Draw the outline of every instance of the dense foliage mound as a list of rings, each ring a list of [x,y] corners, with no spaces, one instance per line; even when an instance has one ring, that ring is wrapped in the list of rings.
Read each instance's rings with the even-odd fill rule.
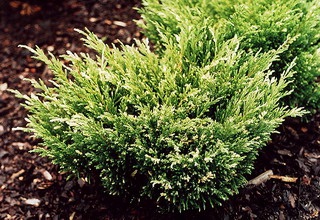
[[[160,51],[169,38],[174,41],[181,32],[185,31],[186,27],[191,27],[194,29],[201,28],[201,24],[203,20],[209,20],[208,25],[220,27],[220,40],[226,40],[238,36],[241,40],[240,47],[246,51],[259,52],[257,51],[267,52],[272,49],[276,49],[289,39],[291,39],[291,44],[288,49],[279,55],[280,59],[272,64],[271,69],[274,69],[274,76],[279,77],[286,69],[295,58],[296,65],[292,69],[297,73],[292,77],[293,83],[288,86],[287,91],[294,89],[293,93],[282,100],[284,105],[308,107],[311,110],[318,109],[320,105],[320,87],[319,83],[320,73],[320,1],[316,0],[290,0],[286,1],[280,0],[257,0],[253,1],[235,0],[220,0],[214,1],[206,0],[202,1],[186,0],[179,0],[175,1],[165,0],[143,0],[144,7],[140,10],[145,23],[140,25],[144,28],[145,33],[156,45]]]
[[[282,49],[261,53],[247,52],[239,49],[239,40],[235,38],[221,42],[215,34],[215,30],[204,24],[201,29],[180,34],[174,42],[167,41],[160,55],[150,51],[147,42],[137,42],[138,47],[124,46],[120,49],[108,47],[92,33],[83,31],[85,44],[96,51],[98,55],[94,59],[87,54],[74,54],[70,52],[62,57],[64,61],[60,61],[51,54],[48,58],[42,50],[28,48],[35,54],[35,58],[45,62],[54,73],[53,86],[49,87],[41,81],[32,80],[33,86],[38,89],[38,93],[26,95],[16,92],[19,97],[25,100],[25,106],[29,111],[27,131],[42,139],[44,143],[34,151],[50,158],[64,170],[78,175],[90,176],[91,172],[98,171],[107,192],[113,195],[119,195],[134,201],[149,199],[156,202],[160,208],[172,210],[203,209],[207,206],[214,206],[235,193],[246,181],[244,176],[250,172],[259,149],[264,146],[266,142],[285,117],[300,115],[301,111],[295,108],[289,109],[278,104],[279,100],[288,94],[283,91],[293,73],[289,69],[275,80],[269,67],[288,46],[283,45]],[[218,39],[213,41],[202,39]]]

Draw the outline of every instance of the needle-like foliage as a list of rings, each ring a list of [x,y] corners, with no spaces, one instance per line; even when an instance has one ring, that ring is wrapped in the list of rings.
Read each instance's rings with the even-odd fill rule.
[[[256,51],[268,52],[269,50],[276,49],[291,37],[292,41],[288,49],[281,54],[279,60],[273,63],[271,67],[274,71],[274,76],[279,77],[295,58],[296,65],[292,68],[297,73],[292,77],[293,83],[286,89],[295,91],[281,101],[285,104],[283,105],[298,106],[304,106],[311,110],[319,109],[320,105],[320,87],[319,83],[320,73],[320,1],[316,0],[290,0],[286,1],[280,0],[217,0],[213,1],[207,0],[179,0],[175,1],[165,0],[143,0],[144,8],[140,9],[144,22],[139,24],[144,28],[145,33],[157,47],[159,51],[165,43],[168,37],[173,39],[181,33],[186,27],[201,28],[202,20],[210,20],[209,25],[214,26],[220,26],[221,39],[226,40],[238,36],[241,41],[240,47],[246,51]]]
[[[66,66],[52,55],[46,56],[42,50],[29,48],[34,54],[35,58],[45,62],[54,74],[53,87],[48,87],[41,81],[32,80],[32,84],[39,92],[27,96],[16,91],[17,96],[25,100],[24,106],[29,110],[27,131],[42,139],[43,143],[34,151],[49,158],[63,170],[79,175],[90,176],[91,172],[98,171],[105,189],[109,194],[122,196],[134,201],[149,199],[156,202],[160,208],[171,210],[203,209],[219,204],[233,194],[246,182],[245,175],[250,172],[259,149],[263,147],[270,136],[287,116],[296,116],[304,113],[299,109],[288,109],[278,104],[280,98],[288,94],[283,91],[293,73],[288,70],[276,81],[268,67],[277,59],[280,52],[274,50],[267,53],[248,53],[239,49],[239,39],[233,38],[224,42],[204,40],[216,38],[214,30],[204,26],[197,31],[179,35],[175,43],[167,42],[160,56],[151,52],[147,42],[137,42],[138,47],[124,46],[120,49],[108,47],[92,33],[79,31],[85,35],[84,41],[87,46],[97,51],[98,56],[94,59],[87,54],[74,54],[70,52],[62,58],[70,64]]]

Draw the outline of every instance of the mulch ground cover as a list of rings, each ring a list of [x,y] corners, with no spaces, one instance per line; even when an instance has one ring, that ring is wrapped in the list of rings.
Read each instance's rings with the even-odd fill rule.
[[[130,204],[121,198],[111,197],[104,193],[98,181],[94,179],[89,183],[83,179],[73,178],[67,179],[67,173],[59,173],[59,169],[48,160],[30,152],[40,141],[14,128],[25,126],[26,110],[20,105],[21,101],[13,96],[7,89],[16,89],[29,95],[33,90],[29,82],[22,80],[26,78],[41,79],[48,83],[52,76],[51,72],[42,64],[32,59],[30,53],[17,45],[38,46],[57,55],[63,54],[68,50],[75,52],[88,52],[80,40],[81,36],[73,28],[83,29],[86,27],[103,39],[108,44],[119,45],[119,41],[131,45],[135,38],[142,38],[141,30],[136,26],[134,20],[141,19],[134,7],[141,7],[140,0],[42,0],[26,1],[0,0],[0,219],[51,219],[55,220],[66,219],[210,219],[226,219],[320,219],[320,113],[312,113],[307,120],[289,118],[279,129],[279,134],[273,135],[272,139],[260,153],[253,172],[247,180],[259,181],[272,172],[272,178],[259,184],[247,185],[240,192],[218,207],[201,212],[193,211],[182,213],[159,213],[151,203]],[[257,178],[261,174],[266,174]]]

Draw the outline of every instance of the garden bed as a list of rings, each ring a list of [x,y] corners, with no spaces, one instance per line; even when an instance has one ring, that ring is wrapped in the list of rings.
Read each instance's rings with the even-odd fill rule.
[[[67,0],[63,1],[5,1],[0,3],[0,161],[0,219],[256,219],[318,219],[320,209],[320,113],[315,113],[310,116],[308,122],[303,122],[298,119],[288,119],[279,129],[280,133],[275,135],[266,147],[261,151],[252,174],[248,179],[252,179],[268,170],[272,170],[275,176],[298,178],[293,182],[274,178],[256,186],[248,186],[242,189],[239,194],[224,202],[223,206],[201,212],[191,211],[180,214],[159,214],[153,206],[149,204],[130,205],[121,199],[108,196],[102,193],[103,189],[98,181],[93,181],[89,183],[82,179],[66,179],[67,174],[58,172],[58,168],[47,160],[29,152],[39,141],[28,135],[12,128],[25,126],[26,111],[20,106],[20,101],[6,89],[17,89],[23,93],[29,93],[32,89],[31,85],[22,78],[40,78],[47,82],[52,77],[51,72],[42,64],[30,58],[31,54],[17,45],[22,44],[33,47],[36,45],[57,55],[64,54],[67,49],[73,52],[88,52],[79,40],[80,36],[73,28],[83,29],[87,28],[105,40],[107,44],[113,43],[118,45],[119,40],[126,44],[132,44],[134,38],[144,37],[132,19],[141,19],[133,7],[140,7],[140,0],[107,0],[91,1]]]

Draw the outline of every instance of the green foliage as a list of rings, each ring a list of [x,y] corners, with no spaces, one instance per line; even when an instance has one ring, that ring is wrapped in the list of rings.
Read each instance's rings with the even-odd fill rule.
[[[173,39],[187,28],[197,29],[201,27],[202,20],[208,20],[207,24],[213,27],[219,27],[220,39],[225,40],[238,36],[241,40],[240,47],[246,51],[251,51],[256,52],[260,51],[265,52],[279,47],[290,38],[293,39],[288,49],[281,54],[279,60],[273,63],[271,67],[275,72],[274,75],[279,77],[295,58],[296,65],[293,69],[296,73],[293,78],[293,82],[287,89],[288,91],[294,89],[293,93],[282,100],[283,103],[292,106],[302,106],[312,109],[318,109],[320,105],[320,87],[316,80],[320,75],[320,58],[319,54],[320,34],[320,2],[316,0],[290,0],[286,1],[280,0],[256,0],[252,1],[236,0],[199,1],[191,0],[179,0],[175,1],[163,0],[143,0],[144,8],[140,10],[145,23],[140,24],[144,29],[146,34],[156,45],[160,51],[165,44],[168,38]]]
[[[245,175],[250,172],[259,149],[264,146],[269,137],[281,123],[284,117],[302,115],[301,109],[288,109],[278,105],[279,100],[288,93],[283,92],[293,71],[284,72],[277,81],[271,76],[273,72],[269,70],[271,63],[277,60],[280,50],[263,53],[246,52],[239,49],[239,41],[236,37],[226,41],[219,41],[211,27],[202,26],[201,30],[180,35],[173,44],[169,38],[160,56],[151,52],[147,42],[137,42],[138,47],[123,46],[119,49],[108,47],[92,33],[79,31],[85,35],[84,43],[99,54],[94,59],[86,54],[77,55],[70,52],[62,58],[70,63],[66,66],[52,55],[46,56],[42,50],[27,48],[35,54],[35,58],[45,62],[54,74],[53,87],[48,87],[41,81],[31,80],[33,86],[39,90],[36,94],[24,95],[16,91],[16,95],[25,100],[24,106],[29,110],[28,125],[24,130],[32,133],[43,140],[43,145],[35,150],[43,156],[47,156],[63,170],[79,175],[89,175],[94,170],[99,171],[102,182],[107,192],[113,195],[119,195],[134,201],[149,199],[156,201],[160,208],[171,210],[205,209],[205,207],[219,204],[233,194],[246,182]],[[200,39],[217,39],[213,41]]]

